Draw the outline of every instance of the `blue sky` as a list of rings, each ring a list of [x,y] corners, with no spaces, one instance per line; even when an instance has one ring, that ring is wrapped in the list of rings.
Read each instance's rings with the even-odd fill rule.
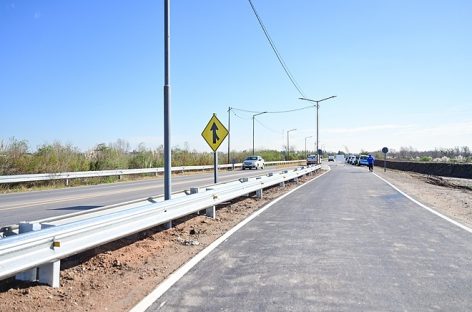
[[[396,149],[407,145],[420,150],[468,145],[472,147],[472,18],[472,1],[409,0],[378,1],[252,0],[280,53],[306,96],[315,99],[336,95],[336,99],[320,103],[320,145],[329,150],[377,150],[385,146]],[[42,144],[57,141],[74,145],[85,151],[100,143],[110,143],[120,138],[129,141],[133,148],[142,142],[153,148],[163,144],[163,1],[33,1],[8,1],[0,0],[0,139],[14,138],[27,140],[33,149]],[[171,2],[171,39],[172,145],[210,152],[200,133],[214,112],[227,125],[228,106],[255,111],[274,111],[296,109],[307,105],[285,75],[256,20],[247,0],[225,0],[175,1]],[[311,109],[283,114],[266,114],[256,117],[256,148],[283,149],[288,129],[297,128],[290,136],[290,145],[302,150],[307,136],[308,147],[315,145],[316,111]],[[250,113],[235,111],[231,118],[231,148],[237,150],[252,149],[252,122]],[[226,141],[219,149],[226,151]]]

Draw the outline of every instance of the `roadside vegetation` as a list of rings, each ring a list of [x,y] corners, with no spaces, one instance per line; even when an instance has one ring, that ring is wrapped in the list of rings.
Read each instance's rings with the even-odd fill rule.
[[[82,152],[76,147],[58,142],[50,144],[44,144],[38,147],[33,151],[26,140],[20,140],[12,138],[7,141],[0,141],[0,175],[9,175],[43,173],[50,173],[103,170],[112,169],[130,169],[163,167],[163,145],[156,149],[151,149],[142,144],[131,150],[130,144],[124,140],[120,139],[113,143],[106,144],[102,143],[98,144],[92,149],[86,152]],[[198,152],[189,148],[187,144],[184,148],[174,147],[172,151],[172,166],[182,166],[211,165],[213,161],[213,153]],[[255,152],[267,161],[278,161],[285,160],[285,153],[274,150],[260,150]],[[239,163],[243,161],[245,157],[251,155],[252,151],[231,151],[230,162]],[[299,159],[305,159],[305,153],[298,151],[290,151],[290,160]],[[227,153],[218,152],[219,164],[227,163]]]

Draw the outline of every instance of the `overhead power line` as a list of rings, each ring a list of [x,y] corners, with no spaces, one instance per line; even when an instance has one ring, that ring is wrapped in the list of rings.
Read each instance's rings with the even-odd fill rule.
[[[280,111],[267,111],[267,113],[275,113],[273,114],[280,113],[287,113],[292,112],[299,111],[311,108],[313,108],[313,105],[309,105],[311,106],[306,106],[301,108],[288,110]]]
[[[275,133],[280,134],[280,131],[275,130],[267,126],[261,122],[257,119],[255,119],[256,122],[266,129],[270,131]]]
[[[299,93],[302,97],[306,97],[305,96],[303,92],[293,76],[290,72],[280,53],[278,51],[266,28],[256,10],[251,0],[248,0],[255,15],[260,25],[276,56],[279,62],[283,68],[286,74],[292,83],[294,87],[298,90]]]
[[[264,111],[267,113],[277,114],[280,113],[288,113],[308,109],[313,107],[313,105],[309,105],[309,106],[302,107],[300,108],[287,110],[275,111]],[[232,107],[232,111],[235,111],[233,110],[249,113],[260,113],[263,111],[255,111],[243,109],[236,108]],[[237,115],[233,112],[234,115],[241,118],[241,117]]]

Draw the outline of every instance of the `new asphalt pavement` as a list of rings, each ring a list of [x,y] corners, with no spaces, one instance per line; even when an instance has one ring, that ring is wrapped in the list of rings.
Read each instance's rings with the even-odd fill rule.
[[[366,169],[350,166],[334,165],[329,173],[307,184],[272,206],[231,236],[194,267],[147,309],[149,311],[377,311],[472,311],[472,234],[413,203]]]

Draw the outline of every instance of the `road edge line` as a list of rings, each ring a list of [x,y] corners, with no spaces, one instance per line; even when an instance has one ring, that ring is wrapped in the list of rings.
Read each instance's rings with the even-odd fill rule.
[[[427,206],[416,200],[409,195],[402,191],[397,187],[390,182],[375,173],[373,174],[382,180],[393,188],[405,197],[421,207],[432,213],[449,222],[457,226],[470,233],[472,233],[472,228],[470,228],[463,224],[459,222],[454,220],[447,216],[442,214],[434,209]]]
[[[275,199],[256,211],[236,225],[201,251],[165,279],[150,293],[131,309],[128,312],[144,312],[169,289],[189,271],[212,251],[237,231],[273,205],[287,196],[330,172],[330,167],[327,171],[307,182],[295,188]]]

